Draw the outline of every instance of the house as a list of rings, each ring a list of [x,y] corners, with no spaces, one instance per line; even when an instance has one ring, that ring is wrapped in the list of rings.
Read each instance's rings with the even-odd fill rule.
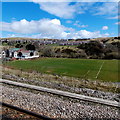
[[[38,58],[39,57],[39,53],[37,51],[31,50],[26,50],[19,48],[13,48],[9,50],[10,54],[9,54],[11,58],[18,59],[25,59]]]
[[[89,41],[67,41],[59,43],[59,45],[64,45],[62,46],[67,45],[78,45],[82,44],[89,43]]]
[[[4,51],[0,51],[0,58],[5,58],[6,56],[6,52]]]
[[[0,58],[5,58],[18,59],[25,59],[38,58],[39,57],[39,53],[37,51],[31,50],[26,50],[19,48],[13,48],[9,49],[8,51],[8,49],[1,52],[0,54]]]

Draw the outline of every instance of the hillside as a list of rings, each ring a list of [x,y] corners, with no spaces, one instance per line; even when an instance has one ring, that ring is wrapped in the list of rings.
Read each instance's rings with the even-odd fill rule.
[[[69,41],[78,41],[89,40],[93,40],[106,41],[110,43],[116,41],[114,42],[118,41],[120,42],[119,40],[120,38],[120,37],[101,37],[103,38],[99,38],[87,39],[68,39]],[[38,38],[29,38],[25,37],[27,38],[23,37],[12,37],[10,38],[0,38],[0,40],[54,40],[52,41],[56,40],[60,40],[58,41],[62,40],[64,39],[54,39],[42,38],[36,39]],[[67,40],[67,39],[66,39],[66,40]]]

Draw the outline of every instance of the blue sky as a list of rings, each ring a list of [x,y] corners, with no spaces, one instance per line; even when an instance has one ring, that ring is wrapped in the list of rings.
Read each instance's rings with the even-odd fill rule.
[[[0,36],[1,37],[22,37],[43,38],[57,38],[61,39],[76,38],[88,38],[103,37],[118,36],[118,26],[120,23],[118,20],[119,17],[118,12],[118,3],[116,2],[85,2],[39,2],[39,0],[31,0],[31,2],[3,2],[2,5],[2,20],[1,22],[2,26],[0,26],[2,29],[2,36]]]

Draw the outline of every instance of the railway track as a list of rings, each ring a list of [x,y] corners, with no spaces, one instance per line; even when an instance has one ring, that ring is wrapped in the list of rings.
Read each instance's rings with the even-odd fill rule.
[[[7,107],[7,108],[21,112],[30,116],[35,117],[35,120],[55,120],[53,119],[48,117],[34,112],[24,109],[20,108],[16,106],[14,106],[10,104],[2,102],[0,102],[0,105],[4,106],[2,107]]]
[[[15,82],[9,80],[1,79],[0,78],[0,82],[7,84],[8,84],[12,85],[26,88],[35,90],[45,92],[51,93],[57,95],[68,97],[81,100],[86,101],[87,101],[91,102],[105,105],[115,107],[120,108],[120,106],[119,102],[107,100],[99,98],[92,97],[88,96],[82,95],[77,94],[64,91],[57,90],[43,87],[35,86],[36,85],[31,85],[23,83]]]

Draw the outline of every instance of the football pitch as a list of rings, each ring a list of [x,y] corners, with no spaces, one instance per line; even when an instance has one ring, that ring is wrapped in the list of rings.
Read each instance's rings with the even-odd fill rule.
[[[82,79],[99,80],[101,80],[107,82],[111,81],[112,82],[120,82],[119,77],[118,78],[119,73],[120,73],[118,68],[119,62],[119,60],[104,60],[86,59],[80,59],[56,58],[39,58],[41,59],[31,60],[23,60],[11,61],[7,63],[7,65],[16,69],[21,69],[24,71],[35,71],[43,73],[59,75],[74,77],[78,77]]]

